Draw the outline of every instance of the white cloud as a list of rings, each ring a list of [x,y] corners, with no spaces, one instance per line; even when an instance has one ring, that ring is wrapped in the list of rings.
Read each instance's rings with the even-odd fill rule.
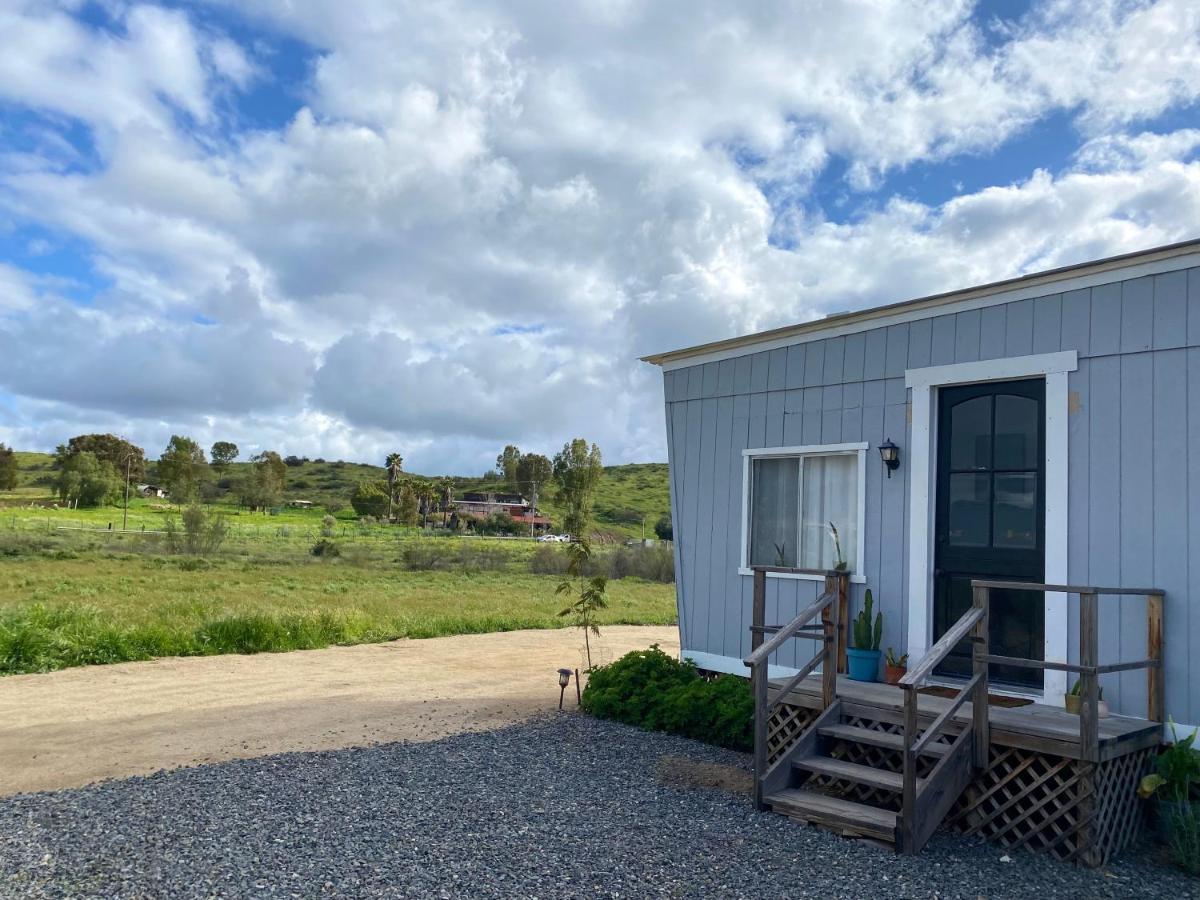
[[[611,460],[662,458],[663,446],[657,375],[633,361],[640,354],[1191,236],[1200,211],[1194,130],[1157,133],[1140,124],[1200,96],[1200,29],[1193,4],[1053,4],[1007,26],[981,29],[966,1],[858,2],[759,10],[718,4],[344,2],[329,5],[253,0],[229,12],[319,48],[309,83],[288,86],[307,103],[283,128],[224,133],[227,93],[270,79],[268,51],[251,51],[179,10],[122,6],[117,28],[99,32],[41,3],[0,13],[19,52],[0,56],[0,99],[44,112],[49,136],[63,116],[89,124],[100,164],[72,165],[70,146],[0,153],[0,213],[87,241],[97,270],[112,283],[85,311],[37,293],[26,276],[0,269],[0,347],[15,363],[0,368],[0,387],[23,398],[18,416],[123,418],[154,447],[174,428],[279,446],[287,452],[372,458],[397,445],[416,466],[467,471],[489,464],[498,442],[536,442],[547,451],[578,432],[599,441]],[[1073,116],[1086,138],[1070,170],[1039,172],[936,205],[882,196],[848,223],[827,221],[812,192],[837,162],[846,196],[877,189],[896,168],[988,152],[1052,112]],[[102,376],[116,355],[140,376]]]

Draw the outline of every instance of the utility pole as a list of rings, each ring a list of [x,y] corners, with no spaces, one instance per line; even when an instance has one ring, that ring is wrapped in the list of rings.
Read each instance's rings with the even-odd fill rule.
[[[125,501],[123,515],[123,531],[127,530],[127,524],[129,503],[130,485],[130,476],[131,470],[132,454],[127,454],[126,461],[126,474]]]

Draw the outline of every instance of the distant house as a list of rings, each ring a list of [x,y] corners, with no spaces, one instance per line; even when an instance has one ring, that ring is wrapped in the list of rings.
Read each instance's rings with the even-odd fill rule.
[[[137,494],[144,498],[150,498],[167,499],[169,496],[167,489],[157,485],[145,483],[141,483],[136,486]]]
[[[485,519],[497,513],[506,514],[527,525],[532,525],[535,532],[544,532],[549,530],[551,523],[549,518],[540,514],[527,499],[520,495],[476,492],[466,492],[461,499],[455,501],[455,508],[459,515],[475,519]]]
[[[308,509],[313,508],[315,502],[302,499],[294,499],[286,501],[285,505],[290,508],[301,509]]]

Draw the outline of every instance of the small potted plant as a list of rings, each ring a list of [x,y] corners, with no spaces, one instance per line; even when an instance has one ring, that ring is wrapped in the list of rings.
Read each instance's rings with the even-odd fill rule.
[[[886,652],[885,659],[885,667],[884,671],[886,684],[898,684],[900,680],[907,672],[907,666],[908,654],[904,654],[897,659],[893,649],[890,645]]]
[[[1082,701],[1081,682],[1077,680],[1070,691],[1065,697],[1065,706],[1066,712],[1076,715],[1080,714]],[[1110,716],[1109,704],[1104,699],[1102,686],[1098,690],[1097,717],[1102,719]]]
[[[867,589],[864,600],[864,607],[853,621],[853,636],[854,646],[847,649],[849,676],[852,680],[864,682],[876,682],[878,678],[879,663],[881,654],[879,649],[882,635],[882,613],[876,614],[872,626],[873,598],[871,590]]]

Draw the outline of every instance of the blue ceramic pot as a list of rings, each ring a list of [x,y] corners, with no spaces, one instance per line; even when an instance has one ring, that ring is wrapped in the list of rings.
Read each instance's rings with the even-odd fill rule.
[[[878,681],[879,664],[881,656],[881,650],[866,650],[854,648],[846,648],[849,676],[853,680],[863,682],[874,682]]]

